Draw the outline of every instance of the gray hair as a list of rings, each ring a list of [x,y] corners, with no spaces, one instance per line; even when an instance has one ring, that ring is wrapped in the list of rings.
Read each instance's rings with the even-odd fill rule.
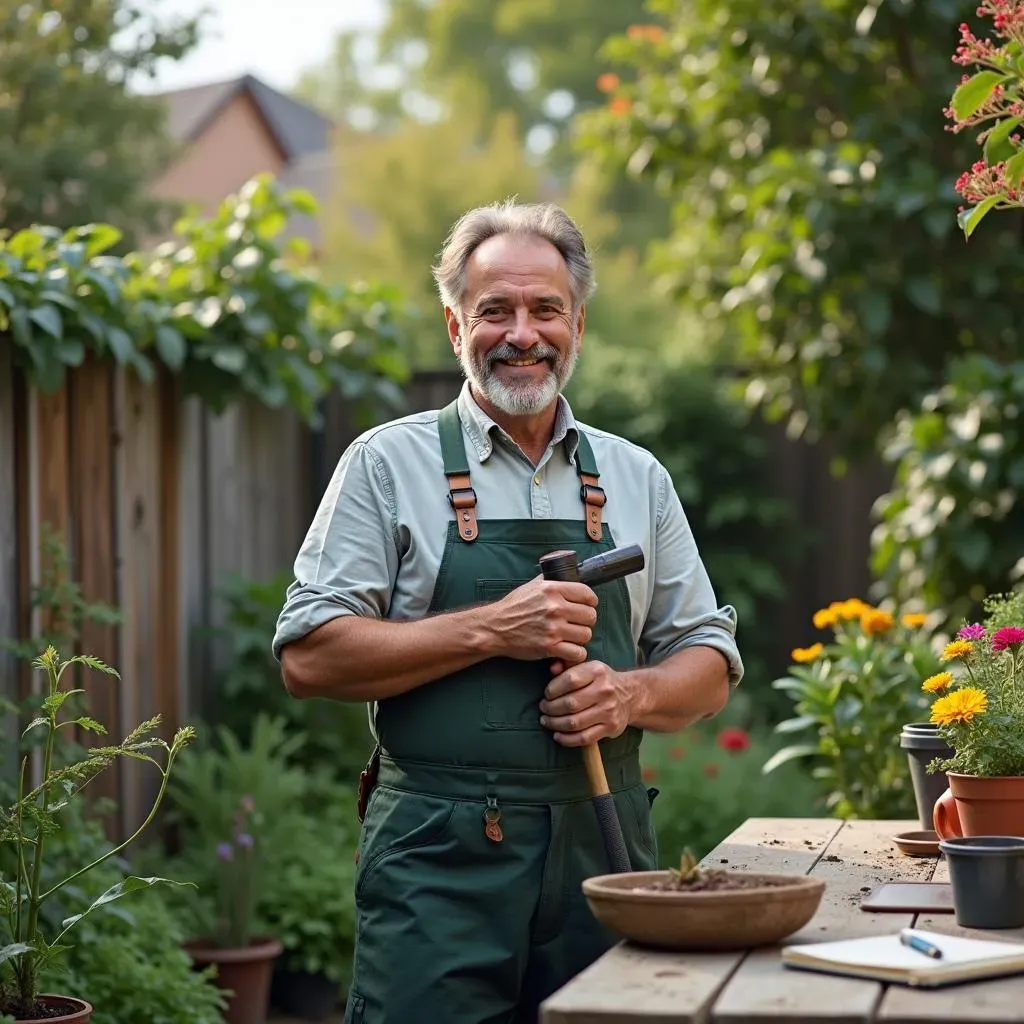
[[[566,212],[554,204],[518,204],[511,199],[472,209],[461,216],[449,233],[437,264],[432,270],[442,303],[456,311],[461,316],[461,303],[465,289],[466,266],[476,248],[490,238],[498,235],[533,236],[546,240],[558,249],[567,265],[573,309],[575,313],[597,288],[591,258],[582,231]]]

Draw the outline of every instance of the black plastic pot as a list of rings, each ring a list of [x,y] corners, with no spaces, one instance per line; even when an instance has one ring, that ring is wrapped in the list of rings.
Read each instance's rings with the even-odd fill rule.
[[[1000,836],[973,836],[940,840],[939,847],[948,862],[956,922],[962,927],[984,929],[1006,929],[1024,927],[1024,838]]]
[[[919,819],[922,830],[933,830],[933,806],[948,786],[947,776],[943,773],[927,774],[927,766],[935,757],[950,758],[955,753],[937,733],[937,726],[931,723],[912,723],[904,726],[900,735],[900,746],[907,751],[908,760]]]
[[[339,986],[324,975],[292,970],[280,965],[274,976],[271,1000],[276,1009],[285,1014],[307,1021],[324,1021],[339,1009],[342,999],[342,993]]]

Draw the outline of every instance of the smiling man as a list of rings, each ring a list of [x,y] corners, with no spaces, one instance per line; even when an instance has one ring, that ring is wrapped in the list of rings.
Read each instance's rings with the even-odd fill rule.
[[[718,605],[668,472],[651,454],[628,441],[575,420],[562,392],[582,351],[586,302],[595,287],[590,255],[577,225],[554,205],[502,203],[469,211],[455,224],[434,270],[451,344],[467,379],[457,400],[442,410],[417,414],[368,430],[345,450],[298,556],[273,645],[290,695],[369,703],[376,746],[363,779],[356,890],[357,930],[354,971],[345,1020],[354,1024],[523,1024],[537,1021],[539,1003],[616,941],[593,919],[580,892],[581,879],[608,871],[579,748],[598,740],[634,870],[658,866],[650,806],[656,794],[642,783],[638,751],[644,731],[671,732],[719,712],[742,673],[733,608]],[[541,555],[570,547],[582,558],[634,542],[647,554],[645,570],[594,591],[581,584],[546,582],[537,573]]]

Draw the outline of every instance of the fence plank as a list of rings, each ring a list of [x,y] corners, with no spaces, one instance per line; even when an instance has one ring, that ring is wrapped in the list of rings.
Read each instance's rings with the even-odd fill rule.
[[[14,368],[8,344],[0,349],[0,638],[15,638],[19,636],[18,537],[18,502]],[[17,668],[14,656],[0,647],[0,692],[11,699],[19,692],[16,681]]]
[[[76,577],[86,601],[118,606],[114,532],[116,521],[114,502],[114,410],[113,373],[109,364],[90,360],[69,378],[70,400],[71,506],[74,523],[72,541],[75,554]],[[99,672],[82,672],[79,684],[86,691],[91,714],[107,728],[110,737],[120,738],[119,681]],[[120,670],[119,636],[116,627],[86,621],[78,647],[81,652],[92,654]],[[100,775],[89,787],[93,794],[117,800],[119,796],[117,772],[110,770]],[[96,742],[80,732],[77,738],[82,743]]]

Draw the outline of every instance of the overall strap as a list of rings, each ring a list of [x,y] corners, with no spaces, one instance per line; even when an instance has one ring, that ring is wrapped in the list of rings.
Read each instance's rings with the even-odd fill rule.
[[[439,411],[438,428],[444,471],[449,485],[448,501],[454,510],[459,524],[459,535],[464,542],[472,542],[477,538],[478,532],[476,513],[477,498],[471,484],[460,420],[456,400]]]
[[[578,430],[578,443],[574,458],[581,483],[580,495],[586,506],[586,526],[589,537],[594,541],[600,541],[602,537],[602,510],[607,500],[605,492],[597,483],[600,475],[594,455],[588,439],[582,430]]]

